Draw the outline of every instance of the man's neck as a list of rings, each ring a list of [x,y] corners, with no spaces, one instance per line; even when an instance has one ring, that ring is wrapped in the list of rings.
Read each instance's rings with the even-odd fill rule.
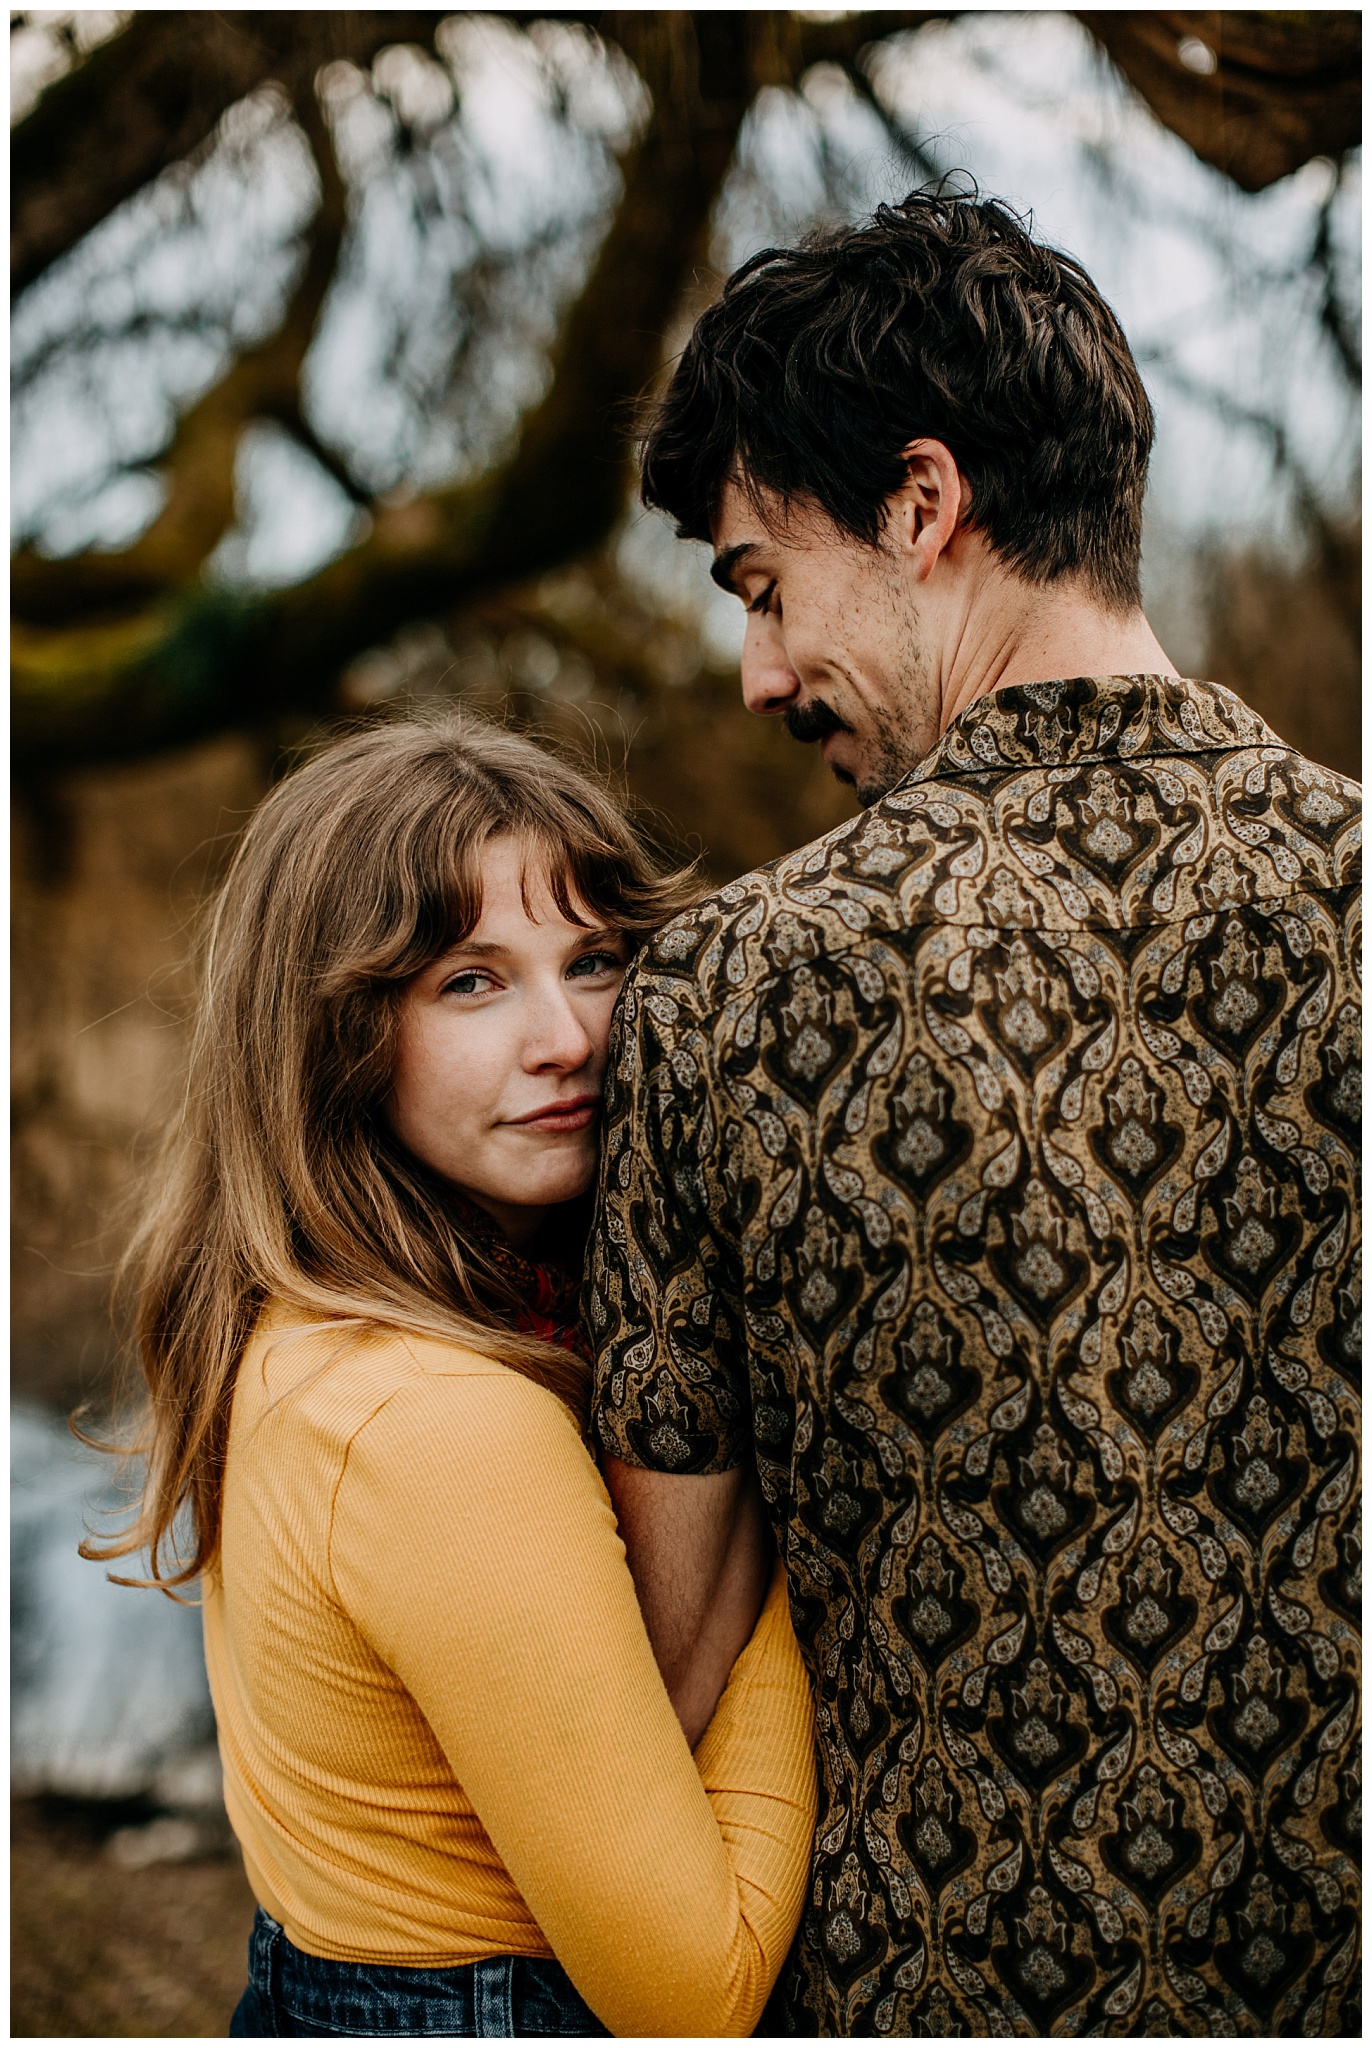
[[[1082,675],[1178,674],[1138,607],[1122,612],[1108,609],[1079,586],[1026,586],[1020,578],[1007,577],[990,602],[976,606],[965,619],[946,667],[942,690],[940,734],[972,703],[997,689]]]

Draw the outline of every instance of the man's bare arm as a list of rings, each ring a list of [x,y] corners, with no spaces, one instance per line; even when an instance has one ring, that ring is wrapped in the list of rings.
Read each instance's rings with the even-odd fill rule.
[[[708,1724],[734,1662],[751,1635],[769,1585],[775,1548],[754,1469],[750,1464],[723,1474],[699,1476],[668,1475],[644,1470],[611,1457],[605,1460],[605,1473],[653,1649],[675,1710],[693,1749]]]

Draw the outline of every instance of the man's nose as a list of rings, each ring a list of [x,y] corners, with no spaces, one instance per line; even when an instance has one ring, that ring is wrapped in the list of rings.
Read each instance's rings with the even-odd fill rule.
[[[774,621],[767,617],[749,616],[741,656],[742,693],[746,709],[760,716],[784,712],[800,693],[800,681],[787,656],[783,639]]]

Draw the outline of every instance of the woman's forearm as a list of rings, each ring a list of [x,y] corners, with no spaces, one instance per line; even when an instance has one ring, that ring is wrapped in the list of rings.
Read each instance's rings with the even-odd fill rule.
[[[540,1388],[498,1368],[460,1383],[435,1377],[386,1403],[354,1438],[335,1502],[331,1553],[337,1598],[420,1708],[512,1880],[583,1997],[616,2034],[745,2035],[752,2029],[789,1946],[801,1910],[815,1806],[811,1701],[778,1576],[694,1760],[660,1681],[607,1495],[569,1414]],[[392,1540],[388,1526],[404,1499],[403,1540]]]

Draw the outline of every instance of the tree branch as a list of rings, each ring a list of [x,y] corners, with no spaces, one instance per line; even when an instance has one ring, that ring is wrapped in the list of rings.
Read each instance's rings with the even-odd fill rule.
[[[260,596],[211,590],[195,572],[231,517],[233,449],[248,417],[274,417],[298,432],[298,372],[338,255],[341,185],[330,193],[328,148],[316,137],[325,195],[302,277],[282,332],[238,360],[221,384],[186,415],[171,464],[175,501],[126,556],[48,565],[20,557],[14,592],[30,616],[15,629],[12,745],[17,769],[142,753],[291,710],[313,716],[335,709],[338,673],[352,657],[414,619],[446,614],[477,596],[586,554],[603,542],[619,514],[631,472],[627,414],[659,366],[663,333],[704,250],[712,206],[732,158],[741,121],[760,84],[792,84],[813,61],[854,65],[864,44],[941,15],[870,12],[820,22],[777,11],[639,11],[571,16],[622,44],[650,86],[654,112],[624,171],[623,199],[587,283],[562,332],[548,396],[527,417],[514,458],[500,473],[399,506],[375,506],[371,534],[303,585]],[[1084,16],[1106,46],[1149,49],[1172,83],[1177,35],[1205,32],[1219,55],[1221,143],[1250,177],[1257,143],[1238,152],[1224,114],[1247,91],[1256,129],[1264,106],[1306,107],[1299,148],[1324,147],[1345,99],[1349,15]],[[251,23],[260,71],[293,82],[301,118],[322,121],[310,84],[322,49],[299,24],[336,23],[329,53],[360,58],[364,44],[416,39],[414,24],[434,16],[142,16],[153,21]],[[70,625],[75,595],[100,591],[99,577],[123,577],[121,603],[138,596],[135,615]],[[1285,92],[1274,51],[1304,37],[1300,88]],[[299,42],[289,63],[264,56],[270,24],[290,21]],[[1319,23],[1327,25],[1324,115],[1311,113]],[[30,123],[92,74],[100,52],[41,102]],[[1207,131],[1186,132],[1187,101],[1175,125],[1205,155]],[[54,143],[49,192],[67,161]],[[68,156],[99,151],[79,132]],[[1281,126],[1283,149],[1295,149],[1293,118]]]
[[[844,65],[844,71],[856,93],[878,118],[889,140],[913,174],[922,181],[931,182],[939,179],[941,168],[921,141],[880,98],[865,68],[855,61]]]
[[[340,461],[317,446],[299,411],[299,376],[336,269],[346,227],[347,195],[311,77],[301,88],[295,110],[309,141],[320,179],[321,202],[311,227],[304,264],[282,324],[268,338],[237,357],[223,378],[182,415],[164,465],[170,487],[161,512],[132,548],[108,553],[93,552],[68,560],[51,560],[27,548],[11,559],[11,603],[14,614],[36,625],[143,604],[192,580],[233,521],[236,512],[235,463],[242,428],[253,418],[275,418],[297,435],[341,482],[348,474]],[[358,489],[349,480],[345,486],[356,499]]]
[[[1332,214],[1339,187],[1336,181],[1320,210],[1311,262],[1322,278],[1321,322],[1333,345],[1350,384],[1360,390],[1362,381],[1361,336],[1340,298],[1332,235]]]
[[[1361,131],[1361,12],[1328,9],[1308,12],[1176,11],[1171,10],[1082,12],[1078,16],[1163,123],[1174,130],[1203,159],[1250,192],[1261,190],[1321,153],[1336,159],[1359,142]],[[1190,68],[1179,53],[1190,39],[1203,47],[1214,61],[1210,72]]]
[[[1296,513],[1343,622],[1357,640],[1361,626],[1361,591],[1357,571],[1361,555],[1360,526],[1355,516],[1342,519],[1332,515],[1307,471],[1291,449],[1286,430],[1279,421],[1190,376],[1171,356],[1156,351],[1150,360],[1180,394],[1231,423],[1243,427],[1268,442],[1274,470],[1288,480]]]
[[[100,624],[47,633],[21,626],[14,642],[14,750],[17,766],[137,753],[292,708],[313,714],[333,707],[338,672],[359,649],[383,640],[407,620],[449,610],[481,588],[531,575],[590,550],[606,537],[621,509],[631,461],[622,419],[658,366],[665,327],[703,247],[711,210],[754,90],[759,17],[748,13],[644,12],[620,18],[625,41],[654,91],[653,117],[629,164],[619,211],[560,342],[550,394],[527,420],[518,451],[503,473],[399,507],[377,506],[370,536],[300,587],[241,599],[184,583],[117,628]]]
[[[341,57],[366,66],[384,44],[429,41],[444,12],[141,10],[128,26],[47,90],[11,137],[11,292],[21,292],[119,205],[164,170],[190,157],[206,142],[223,112],[266,79],[275,77],[297,99],[322,64]]]

